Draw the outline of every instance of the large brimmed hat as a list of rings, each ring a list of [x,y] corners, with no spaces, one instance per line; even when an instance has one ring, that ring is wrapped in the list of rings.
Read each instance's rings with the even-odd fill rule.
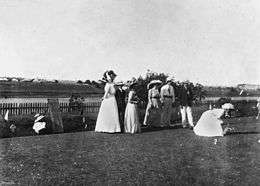
[[[172,77],[167,77],[166,82],[166,83],[169,82],[174,82],[174,78]]]
[[[189,84],[192,83],[188,80],[186,80],[182,83],[185,84]]]
[[[113,76],[117,76],[113,70],[108,70],[104,72],[102,80],[106,82],[108,82],[108,79],[111,77],[107,77],[113,75]]]
[[[129,83],[129,88],[133,88],[136,84],[137,86],[137,82],[135,81],[133,81]]]
[[[147,85],[147,89],[150,89],[151,87],[152,86],[158,84],[156,85],[161,85],[162,83],[162,81],[160,80],[153,80]]]
[[[45,117],[46,116],[40,115],[38,116],[37,117],[35,121],[34,120],[35,123],[39,121]]]
[[[117,76],[117,75],[113,70],[109,70],[107,71],[108,75],[112,75]]]
[[[124,86],[126,84],[124,83],[122,81],[120,82],[115,83],[116,86]]]
[[[230,103],[226,103],[221,106],[223,110],[224,109],[229,110],[230,109],[234,109],[234,105]]]

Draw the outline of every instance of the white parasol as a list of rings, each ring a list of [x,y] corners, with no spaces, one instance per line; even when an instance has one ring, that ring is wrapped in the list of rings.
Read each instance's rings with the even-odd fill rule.
[[[228,109],[226,110],[233,109],[234,109],[234,105],[230,103],[226,103],[222,105],[222,109]]]

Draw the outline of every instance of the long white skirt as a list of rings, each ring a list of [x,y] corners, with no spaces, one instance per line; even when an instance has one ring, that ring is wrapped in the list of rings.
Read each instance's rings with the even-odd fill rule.
[[[223,130],[221,125],[222,121],[218,116],[220,114],[216,113],[219,112],[218,109],[209,110],[204,112],[194,128],[194,131],[196,135],[203,136],[211,137],[216,136],[223,136]]]
[[[118,111],[118,108],[116,100],[114,96],[110,96],[112,97],[103,100],[101,104],[97,119],[96,124],[95,131],[98,132],[103,132],[112,133],[119,132],[121,131],[120,127]]]
[[[126,107],[125,113],[124,124],[124,128],[126,133],[136,133],[141,132],[141,128],[140,126],[139,119],[138,115],[137,106],[136,104],[128,103]]]

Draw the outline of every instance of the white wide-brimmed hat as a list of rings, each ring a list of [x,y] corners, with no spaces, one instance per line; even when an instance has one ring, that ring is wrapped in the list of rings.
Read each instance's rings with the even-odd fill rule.
[[[174,82],[174,77],[167,77],[166,82]]]
[[[227,109],[225,110],[234,109],[234,105],[230,103],[226,103],[222,105],[222,109]]]
[[[160,80],[153,80],[147,85],[147,89],[150,89],[152,85],[158,84],[159,85],[163,84],[162,83],[162,81]]]
[[[182,84],[188,84],[192,83],[188,80],[186,80],[182,82],[184,83]]]
[[[46,116],[40,115],[39,115],[34,122],[36,123],[37,122],[44,118]]]

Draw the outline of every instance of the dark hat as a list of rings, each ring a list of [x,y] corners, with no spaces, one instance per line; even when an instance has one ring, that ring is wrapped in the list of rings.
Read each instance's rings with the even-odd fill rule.
[[[111,70],[107,71],[108,76],[109,75],[112,75],[117,76],[117,74],[114,74],[116,73],[112,70]]]
[[[102,80],[108,82],[109,77],[106,76],[112,76],[110,75],[117,76],[113,70],[108,70],[104,72]]]
[[[132,88],[137,85],[137,82],[132,82],[129,84],[129,88]]]

